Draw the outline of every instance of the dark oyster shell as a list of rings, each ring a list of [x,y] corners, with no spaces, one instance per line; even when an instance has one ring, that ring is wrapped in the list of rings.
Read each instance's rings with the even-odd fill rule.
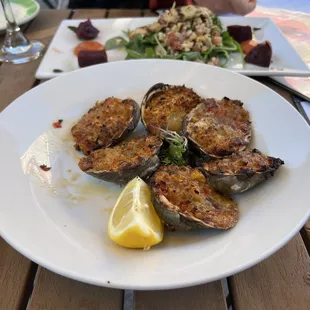
[[[156,210],[158,214],[163,221],[169,228],[173,228],[179,230],[189,230],[197,228],[208,228],[227,229],[235,226],[239,218],[239,213],[238,208],[231,198],[222,196],[211,187],[202,173],[196,168],[192,168],[188,166],[161,166],[155,173],[151,179],[150,185],[152,192],[152,199]]]
[[[163,140],[155,136],[149,135],[147,136],[137,137],[124,141],[113,147],[97,150],[93,152],[88,156],[81,159],[79,163],[80,169],[86,173],[100,179],[110,182],[125,184],[137,176],[138,176],[145,180],[157,169],[160,163],[158,155]]]
[[[235,194],[244,192],[263,182],[272,177],[277,169],[285,163],[281,159],[268,156],[265,155],[256,149],[251,150],[246,150],[223,159],[219,159],[202,164],[202,170],[211,185],[219,191],[225,194]]]

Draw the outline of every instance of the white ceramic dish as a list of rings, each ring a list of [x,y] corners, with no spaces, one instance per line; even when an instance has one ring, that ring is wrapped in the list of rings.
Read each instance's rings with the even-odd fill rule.
[[[260,42],[268,39],[272,44],[273,48],[273,56],[270,68],[264,68],[249,64],[243,65],[241,54],[231,54],[231,58],[227,66],[228,69],[250,76],[310,76],[310,72],[307,66],[300,57],[271,19],[265,18],[235,17],[220,17],[224,26],[236,24],[241,25],[250,25],[257,28],[263,29],[255,32],[255,38]],[[68,29],[68,26],[77,26],[82,20],[64,20],[61,24],[46,53],[37,70],[36,75],[37,79],[47,79],[57,76],[61,74],[53,72],[54,69],[59,69],[66,72],[79,69],[77,58],[73,53],[74,47],[81,42],[72,31]],[[97,19],[92,20],[93,24],[100,30],[100,35],[95,39],[103,44],[109,39],[116,36],[124,36],[123,31],[152,23],[157,18],[129,18],[107,19]],[[124,60],[126,55],[125,51],[117,50],[112,50],[107,52],[109,62],[115,61]]]
[[[11,0],[10,2],[16,22],[19,26],[31,20],[35,17],[36,17],[40,10],[40,6],[38,2],[34,0]],[[0,7],[0,32],[4,32],[6,29],[6,21],[2,7]]]
[[[94,284],[119,288],[144,289],[162,289],[182,287],[213,281],[238,272],[259,262],[276,251],[298,232],[309,216],[310,128],[294,108],[280,96],[266,87],[244,76],[219,68],[197,63],[162,60],[139,60],[109,63],[79,70],[49,81],[33,89],[14,101],[0,116],[0,144],[5,146],[0,154],[0,232],[3,238],[24,255],[41,265],[64,276]],[[236,197],[241,213],[240,221],[234,228],[226,232],[214,230],[190,232],[166,232],[163,242],[149,251],[124,249],[114,244],[107,236],[107,223],[110,212],[121,190],[118,186],[96,180],[80,172],[77,164],[80,154],[74,150],[70,130],[73,123],[98,100],[111,96],[125,97],[130,96],[139,102],[149,87],[158,82],[173,84],[184,84],[204,96],[219,98],[225,96],[242,100],[249,111],[253,122],[253,146],[285,161],[285,166],[281,167],[272,179],[248,192]],[[64,119],[62,129],[53,129],[52,122],[59,119]],[[39,167],[42,163],[52,167],[49,172],[44,172]],[[143,129],[140,123],[138,131]]]

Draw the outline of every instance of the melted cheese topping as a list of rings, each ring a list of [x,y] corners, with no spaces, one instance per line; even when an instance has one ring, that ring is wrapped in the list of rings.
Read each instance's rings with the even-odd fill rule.
[[[209,98],[206,102],[200,105],[191,112],[186,121],[187,123],[185,130],[188,137],[198,145],[205,153],[217,156],[224,156],[243,149],[249,143],[251,131],[248,111],[243,108],[241,102],[225,99],[218,101]]]
[[[233,155],[227,158],[211,161],[203,165],[204,170],[205,170],[210,174],[224,174],[235,175],[255,173],[260,172],[264,172],[268,170],[274,170],[278,168],[282,164],[281,160],[275,158],[269,157],[255,150],[246,150],[239,153]]]
[[[155,174],[152,180],[152,189],[155,196],[162,201],[170,201],[162,207],[178,212],[190,219],[204,222],[206,226],[214,227],[224,229],[234,226],[238,219],[239,214],[237,206],[230,198],[222,196],[211,187],[201,172],[197,169],[188,167],[170,166],[162,166]]]
[[[84,171],[97,173],[106,171],[111,172],[116,172],[120,173],[124,170],[131,169],[140,165],[144,161],[151,158],[157,154],[162,143],[162,142],[158,137],[154,136],[145,136],[147,137],[134,138],[123,142],[116,146],[115,147],[97,150],[93,152],[87,157],[82,158],[79,163],[80,168]]]
[[[134,102],[131,100],[123,100],[111,97],[96,103],[95,107],[91,108],[71,130],[76,143],[77,148],[87,155],[93,150],[102,147],[108,147],[115,139],[120,137],[124,131],[130,124],[132,122],[134,110]]]
[[[152,133],[157,133],[156,127],[164,129],[172,130],[178,132],[181,130],[182,123],[184,116],[200,103],[204,100],[190,89],[182,86],[174,86],[176,87],[171,87],[166,90],[160,91],[153,94],[146,104],[143,116],[144,122],[146,123],[148,131]]]

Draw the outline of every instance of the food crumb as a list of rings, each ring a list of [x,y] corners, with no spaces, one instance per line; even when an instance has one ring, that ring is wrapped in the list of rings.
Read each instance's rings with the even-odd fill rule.
[[[63,121],[64,120],[60,119],[57,121],[52,123],[53,127],[56,128],[62,128],[62,123]]]
[[[151,250],[149,249],[152,247],[149,246],[147,246],[142,249],[145,251]]]
[[[71,173],[73,171],[70,169],[66,171],[69,173]]]
[[[52,168],[47,166],[48,165],[42,164],[44,165],[40,165],[40,167],[42,170],[47,172],[48,171]]]
[[[53,73],[63,73],[63,70],[59,69],[53,69]]]
[[[53,46],[52,50],[55,51],[55,52],[61,54],[59,53],[64,53],[58,49],[54,47]]]

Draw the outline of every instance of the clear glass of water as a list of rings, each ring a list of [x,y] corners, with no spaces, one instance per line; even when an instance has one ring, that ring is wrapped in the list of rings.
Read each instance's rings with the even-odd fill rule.
[[[5,62],[17,64],[25,63],[38,58],[41,57],[44,51],[45,47],[41,42],[29,40],[27,39],[20,29],[15,20],[9,0],[1,0],[1,3],[7,23],[6,36],[2,47],[0,51],[0,62]]]

